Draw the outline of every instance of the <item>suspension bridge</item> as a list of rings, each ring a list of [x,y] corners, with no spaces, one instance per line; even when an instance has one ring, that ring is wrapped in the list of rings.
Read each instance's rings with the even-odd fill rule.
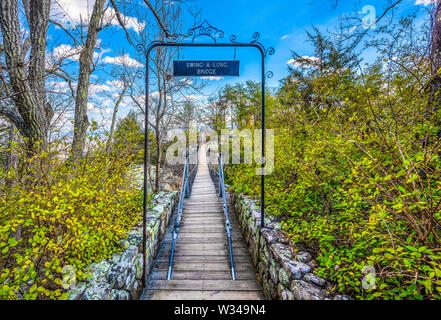
[[[219,191],[217,191],[209,173],[206,151],[207,145],[202,143],[198,157],[197,172],[192,186],[190,187],[188,161],[185,165],[179,203],[169,223],[166,234],[161,244],[141,298],[143,300],[209,300],[213,299],[244,300],[261,300],[263,296],[257,283],[256,276],[248,250],[242,238],[237,219],[234,214],[229,215],[230,210],[223,177],[223,166],[221,160],[218,167],[219,181]]]

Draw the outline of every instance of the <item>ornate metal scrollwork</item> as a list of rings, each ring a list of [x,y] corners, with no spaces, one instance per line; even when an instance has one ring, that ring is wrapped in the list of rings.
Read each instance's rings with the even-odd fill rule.
[[[212,25],[205,19],[202,23],[188,30],[187,34],[171,34],[167,31],[164,32],[164,36],[162,40],[157,40],[150,43],[150,46],[155,43],[163,44],[170,43],[177,43],[188,38],[191,38],[191,42],[195,42],[196,39],[203,36],[211,38],[216,45],[217,43],[217,39],[222,39],[225,35],[224,31],[217,28]],[[252,35],[252,41],[247,43],[237,41],[237,36],[234,34],[231,35],[229,39],[231,43],[236,44],[240,47],[250,43],[255,45],[259,47],[263,53],[264,57],[275,54],[275,49],[272,47],[266,48],[260,41],[260,33],[255,31]],[[136,46],[137,51],[145,53],[149,47],[146,47],[144,43],[138,43]],[[274,74],[269,70],[265,75],[266,78],[271,78]]]
[[[259,37],[260,39],[260,34],[258,32],[254,32],[252,36],[253,40],[252,39],[251,43],[258,43]]]
[[[273,47],[269,47],[265,52],[265,55],[273,55],[275,53],[275,49]]]
[[[145,76],[146,76],[144,71],[142,70],[138,70],[137,72],[136,70],[135,77],[136,78],[140,78],[138,79],[145,78]]]
[[[195,39],[201,36],[206,36],[211,38],[215,43],[217,42],[216,38],[223,38],[225,33],[221,30],[217,28],[212,26],[207,20],[204,20],[203,23],[198,26],[195,27],[188,30],[188,36],[192,36],[192,38],[193,43]]]

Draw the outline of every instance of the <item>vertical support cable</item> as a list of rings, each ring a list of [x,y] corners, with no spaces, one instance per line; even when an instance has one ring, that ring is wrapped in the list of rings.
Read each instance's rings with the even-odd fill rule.
[[[180,222],[182,214],[183,208],[184,198],[188,198],[190,196],[189,189],[189,176],[188,172],[189,162],[189,153],[187,150],[186,155],[186,161],[184,167],[181,185],[177,214],[175,226],[173,230],[173,241],[171,250],[171,254],[169,264],[167,275],[167,280],[171,280],[172,267],[175,247],[179,233],[180,229]]]
[[[220,151],[218,159],[218,169],[219,179],[218,183],[219,187],[219,197],[222,197],[222,191],[223,193],[222,186],[222,178],[223,180],[221,169],[221,159],[222,155]]]
[[[222,197],[223,201],[223,209],[226,221],[225,224],[225,228],[227,236],[229,249],[230,264],[231,270],[232,280],[236,280],[233,254],[232,247],[231,234],[232,228],[229,219],[228,206],[226,193],[224,176],[222,158],[220,154],[218,162],[219,182],[219,192]]]
[[[186,161],[187,165],[184,171],[185,185],[185,198],[189,198],[190,196],[189,184],[188,177],[188,170],[189,156],[189,152],[187,149],[186,154]]]

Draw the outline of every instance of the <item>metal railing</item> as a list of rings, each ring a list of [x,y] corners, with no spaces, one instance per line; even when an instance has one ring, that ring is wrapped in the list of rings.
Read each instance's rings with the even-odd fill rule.
[[[167,276],[167,280],[171,280],[172,266],[175,246],[177,241],[180,229],[180,222],[182,215],[184,202],[184,198],[190,198],[190,187],[193,183],[198,164],[199,159],[198,154],[199,147],[196,151],[196,162],[190,172],[189,155],[189,151],[186,152],[186,159],[184,167],[179,198],[179,201],[177,211],[177,216],[175,225],[172,233],[173,237],[173,241],[172,246],[170,259]]]
[[[219,185],[219,195],[223,200],[223,209],[225,217],[225,228],[228,240],[229,250],[230,264],[231,270],[232,280],[236,280],[233,255],[231,237],[231,233],[232,229],[229,218],[228,207],[225,184],[224,173],[221,153],[219,153],[218,167]]]

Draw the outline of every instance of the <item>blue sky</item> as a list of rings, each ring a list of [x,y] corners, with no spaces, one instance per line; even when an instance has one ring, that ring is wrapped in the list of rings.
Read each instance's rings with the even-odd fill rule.
[[[339,0],[336,8],[331,7],[334,0],[251,0],[195,0],[188,3],[202,9],[202,19],[207,19],[212,25],[224,31],[225,38],[217,40],[229,42],[230,35],[236,35],[238,41],[247,42],[251,41],[254,32],[260,32],[260,41],[267,47],[274,47],[275,53],[266,60],[266,69],[274,73],[273,78],[268,80],[268,87],[277,87],[280,80],[286,76],[288,71],[288,63],[294,50],[305,57],[313,54],[312,49],[306,38],[305,31],[311,29],[313,25],[324,31],[333,29],[338,23],[338,18],[343,14],[352,15],[357,14],[360,19],[366,15],[354,10],[354,0]],[[112,111],[112,94],[118,91],[118,85],[110,74],[113,67],[117,66],[123,55],[133,66],[133,70],[142,64],[135,61],[136,51],[126,40],[123,30],[113,21],[111,27],[105,29],[99,33],[99,49],[95,53],[98,66],[91,79],[94,84],[91,89],[89,114],[92,119],[105,118],[105,126],[108,122]],[[205,90],[207,94],[212,93],[225,84],[249,80],[260,81],[260,59],[257,50],[249,48],[237,48],[236,59],[241,60],[240,77],[228,77],[216,80],[210,80]],[[49,54],[52,58],[58,55],[73,52],[73,56],[65,61],[65,71],[75,73],[78,64],[72,40],[58,27],[52,25],[49,30]],[[53,15],[68,27],[78,23],[80,13],[83,17],[93,6],[93,0],[57,0],[58,6],[54,7]],[[188,48],[182,51],[182,59],[210,59],[229,60],[234,58],[234,48],[218,49],[199,49]],[[405,0],[397,7],[395,13],[397,17],[408,14],[417,9],[420,20],[425,14],[424,9],[431,0]],[[376,11],[377,16],[382,13],[388,0],[357,0],[358,10],[367,5],[372,6]],[[129,99],[124,99],[119,115],[123,116],[134,106]],[[139,20],[129,18],[128,28],[132,32],[136,32]],[[367,50],[363,57],[367,61],[375,60],[375,51]],[[52,81],[54,87],[59,86],[67,91],[67,85],[63,80],[57,79]],[[184,23],[184,31],[193,26],[193,19],[186,17]],[[142,10],[147,10],[146,5],[141,5]]]
[[[256,31],[260,33],[262,43],[267,47],[271,46],[275,48],[275,54],[267,58],[267,69],[273,71],[274,77],[268,81],[268,85],[272,87],[277,86],[280,79],[286,76],[288,68],[287,62],[291,59],[293,49],[300,54],[308,56],[312,55],[312,49],[304,31],[311,30],[313,25],[324,31],[331,30],[338,25],[338,17],[344,14],[353,15],[356,11],[352,0],[339,0],[336,8],[332,7],[333,0],[277,0],[273,1],[261,0],[226,0],[222,1],[200,0],[195,2],[202,8],[202,14],[209,22],[225,31],[227,41],[230,34],[236,34],[239,39],[245,42],[252,40],[251,35]],[[226,83],[249,80],[260,80],[258,54],[254,53],[252,49],[237,49],[237,58],[241,60],[241,75],[238,79],[228,78],[218,82],[221,86]],[[431,1],[417,0],[405,0],[397,8],[397,16],[407,14],[418,8],[421,15],[425,14],[421,9]],[[368,0],[357,3],[359,11],[364,5],[372,5],[376,10],[377,16],[382,13],[388,0]],[[375,52],[369,51],[364,55],[365,61],[372,61],[375,57]],[[233,53],[231,48],[224,56],[213,55],[213,57],[233,58]],[[359,12],[359,18],[366,16]]]

